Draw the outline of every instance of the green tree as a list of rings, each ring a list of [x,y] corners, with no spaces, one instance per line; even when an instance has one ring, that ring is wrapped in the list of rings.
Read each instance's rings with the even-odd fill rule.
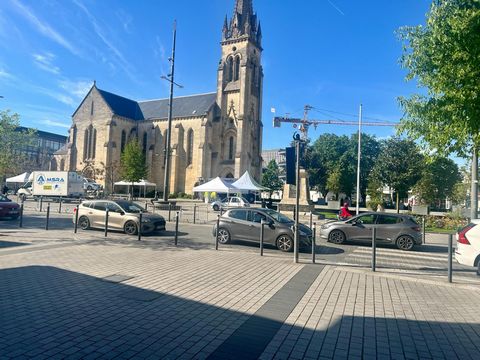
[[[129,182],[134,183],[146,178],[148,173],[148,168],[145,161],[145,157],[143,153],[142,148],[137,140],[135,139],[128,142],[125,147],[124,151],[121,156],[121,164],[120,173],[123,179]],[[133,193],[133,185],[132,187],[132,195]]]
[[[270,199],[274,191],[278,191],[283,189],[283,183],[280,177],[280,170],[275,160],[271,160],[267,165],[265,170],[262,175],[262,185],[270,189],[268,190],[269,194]]]
[[[399,101],[404,113],[399,130],[420,141],[423,146],[443,155],[454,153],[466,158],[477,153],[480,145],[480,80],[480,18],[480,0],[434,0],[427,16],[426,26],[402,27],[398,33],[403,43],[403,54],[400,64],[408,71],[406,80],[416,80],[419,86],[427,90],[419,94],[414,94],[408,98],[400,97]],[[475,194],[471,194],[473,200]]]
[[[406,140],[398,138],[392,138],[385,141],[380,154],[373,170],[375,174],[378,174],[378,178],[384,185],[388,185],[396,191],[396,207],[398,213],[399,211],[399,198],[408,196],[408,191],[416,184],[421,177],[422,169],[424,163],[423,158],[414,142],[410,140]]]
[[[451,198],[455,191],[457,185],[462,179],[458,167],[452,159],[441,157],[436,157],[426,164],[423,170],[421,179],[417,183],[414,188],[415,193],[417,193],[421,200],[428,204],[434,205],[443,199]]]
[[[21,168],[28,163],[28,157],[26,151],[29,146],[33,146],[35,144],[36,136],[36,130],[19,130],[20,123],[18,114],[12,114],[8,111],[0,111],[0,172],[4,182],[7,176],[14,175],[19,171],[23,169]]]

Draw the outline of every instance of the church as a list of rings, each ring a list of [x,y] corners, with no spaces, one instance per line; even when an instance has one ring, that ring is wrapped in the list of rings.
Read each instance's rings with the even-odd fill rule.
[[[170,192],[192,194],[194,186],[218,176],[226,178],[238,178],[247,170],[258,182],[261,176],[262,162],[261,158],[263,125],[261,119],[263,72],[261,63],[262,45],[262,33],[260,24],[253,10],[252,0],[236,0],[232,18],[225,18],[222,32],[221,55],[218,67],[216,92],[174,98],[172,112]],[[168,121],[169,99],[137,101],[100,89],[95,82],[72,116],[72,125],[69,132],[69,141],[66,147],[55,154],[56,162],[65,166],[64,170],[76,171],[103,184],[109,192],[113,183],[119,180],[119,168],[121,154],[129,140],[136,138],[142,147],[149,170],[148,180],[157,184],[158,189],[163,189]]]

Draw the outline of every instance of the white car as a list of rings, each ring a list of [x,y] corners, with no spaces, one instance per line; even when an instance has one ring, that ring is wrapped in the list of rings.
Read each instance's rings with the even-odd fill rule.
[[[226,209],[234,207],[249,207],[250,205],[248,201],[245,198],[241,197],[230,197],[228,198],[227,198],[222,201],[218,200],[211,203],[213,210],[218,211],[221,209]]]
[[[84,184],[83,186],[84,190],[89,191],[97,191],[101,189],[101,185],[97,183],[93,180],[92,179],[84,178]]]
[[[455,259],[461,264],[469,266],[477,267],[477,274],[480,275],[480,219],[473,219],[470,224],[459,230],[456,236],[457,243],[457,247],[455,253]]]

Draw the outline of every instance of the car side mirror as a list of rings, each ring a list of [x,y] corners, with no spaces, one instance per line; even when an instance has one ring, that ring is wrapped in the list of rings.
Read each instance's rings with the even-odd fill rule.
[[[119,213],[121,216],[125,215],[125,212],[123,211],[119,211]]]
[[[354,226],[358,225],[357,221],[353,221],[352,220],[351,225]]]

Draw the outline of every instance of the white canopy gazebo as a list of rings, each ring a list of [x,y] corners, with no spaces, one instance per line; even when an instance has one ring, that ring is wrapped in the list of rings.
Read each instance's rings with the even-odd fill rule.
[[[115,190],[115,186],[127,186],[127,192],[130,193],[130,188],[131,186],[135,187],[137,186],[144,189],[144,198],[146,195],[146,191],[147,187],[152,187],[156,189],[156,184],[143,179],[142,179],[137,182],[132,183],[125,180],[119,181],[114,183],[114,188]]]
[[[268,190],[268,188],[261,185],[256,182],[254,178],[250,175],[248,171],[245,171],[245,172],[239,179],[232,183],[232,186],[242,192],[255,191],[255,192],[259,191]]]
[[[22,183],[22,184],[28,181],[29,179],[29,174],[30,173],[26,172],[25,173],[12,177],[6,179],[6,182],[9,183]]]
[[[239,189],[237,189],[231,184],[219,177],[217,177],[212,180],[206,183],[197,186],[193,188],[194,193],[195,192],[208,192],[225,193],[229,194],[230,192],[234,192]]]

